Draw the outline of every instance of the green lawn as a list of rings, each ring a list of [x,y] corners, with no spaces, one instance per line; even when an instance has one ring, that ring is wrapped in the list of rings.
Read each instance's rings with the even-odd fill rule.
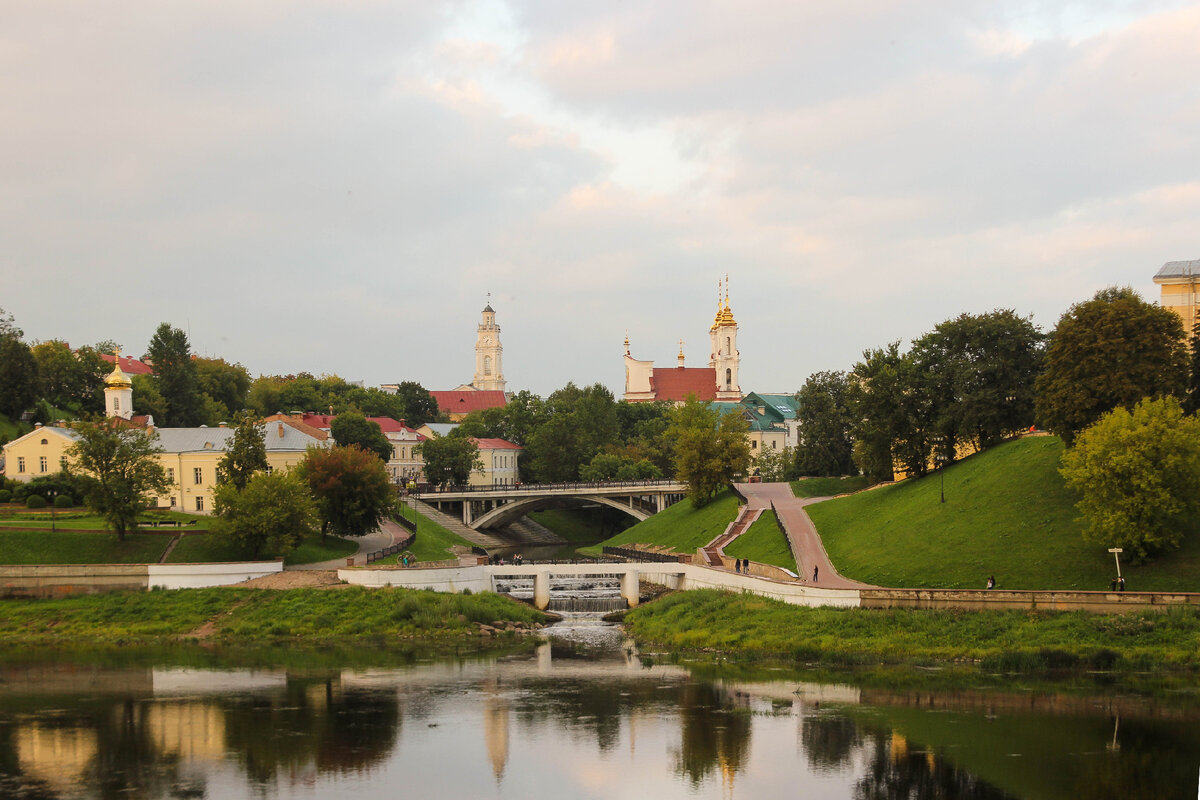
[[[577,508],[555,509],[533,512],[527,516],[572,543],[595,543],[605,538],[605,534],[612,531],[614,518],[634,522],[632,518],[617,510],[603,507],[599,508]]]
[[[0,564],[83,564],[156,563],[172,538],[167,534],[129,534],[124,542],[119,542],[115,534],[99,533],[83,533],[70,531],[46,532],[6,531],[0,529]]]
[[[18,424],[5,415],[0,414],[0,441],[5,442],[13,441],[31,429],[29,426]]]
[[[406,518],[416,521],[418,526],[415,540],[405,552],[415,557],[418,561],[439,561],[455,557],[449,548],[453,546],[472,547],[471,543],[415,510],[407,506],[402,506],[402,512]],[[402,554],[397,554],[372,563],[372,565],[386,565],[399,563]]]
[[[0,528],[35,528],[75,530],[104,530],[108,527],[105,519],[80,507],[55,511],[53,516],[49,509],[32,511],[19,504],[0,506]],[[208,517],[180,512],[155,510],[148,512],[139,519],[139,527],[146,530],[158,530],[151,522],[181,522],[180,532],[187,531],[206,530]],[[166,530],[176,530],[173,526]]]
[[[797,567],[788,542],[779,528],[775,512],[767,509],[752,526],[725,548],[725,554],[735,558],[747,558],[755,562],[770,564],[797,572]]]
[[[674,548],[675,552],[682,554],[690,554],[707,544],[723,532],[736,517],[738,504],[736,496],[729,490],[725,490],[704,506],[698,509],[694,507],[690,499],[683,500],[597,545],[579,549],[580,553],[586,555],[600,555],[603,546],[616,546],[636,544],[650,544]]]
[[[826,477],[804,478],[790,483],[794,495],[801,498],[816,497],[827,497],[856,492],[868,487],[870,481],[864,476],[847,476],[843,477]]]
[[[299,546],[285,557],[285,564],[289,565],[308,564],[345,558],[356,553],[359,548],[359,543],[352,539],[331,536],[323,537],[317,535],[303,539]]]
[[[1003,444],[944,469],[946,503],[940,503],[941,476],[934,475],[812,505],[808,510],[838,571],[847,577],[882,586],[934,588],[983,588],[989,575],[995,575],[998,588],[1037,589],[1107,589],[1116,568],[1105,547],[1083,541],[1072,494],[1056,471],[1064,445],[1056,437],[1030,437]],[[1200,591],[1200,536],[1193,536],[1177,551],[1158,557],[1153,563],[1137,566],[1121,564],[1130,590]]]

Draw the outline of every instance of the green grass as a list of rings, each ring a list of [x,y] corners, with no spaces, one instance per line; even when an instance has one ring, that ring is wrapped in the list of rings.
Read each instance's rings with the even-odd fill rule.
[[[448,548],[455,546],[472,547],[470,542],[414,509],[403,505],[401,511],[405,517],[417,522],[417,531],[415,539],[406,552],[420,561],[440,561],[454,558],[454,553]],[[399,563],[403,553],[393,555],[372,563],[372,565],[393,565]]]
[[[999,445],[944,469],[946,503],[940,503],[940,478],[937,474],[817,504],[807,509],[838,572],[847,577],[882,586],[929,588],[983,588],[989,575],[995,575],[999,589],[1107,589],[1116,567],[1105,547],[1084,541],[1072,494],[1056,470],[1064,446],[1056,437],[1029,437]],[[1200,591],[1200,537],[1192,537],[1179,549],[1141,566],[1121,564],[1130,590]]]
[[[1200,609],[1186,609],[1115,616],[1069,613],[1010,611],[969,612],[933,610],[808,608],[746,593],[695,590],[675,593],[631,611],[624,619],[630,633],[642,643],[678,651],[718,651],[756,658],[778,658],[848,665],[897,664],[975,663],[986,669],[1010,671],[1049,668],[1200,669]]]
[[[8,531],[0,530],[0,564],[101,564],[156,563],[170,542],[171,536],[159,534],[128,534],[124,542],[119,542],[115,534],[101,533],[84,533],[68,531],[45,532]]]
[[[605,538],[605,533],[612,530],[611,524],[605,525],[605,512],[612,509],[593,509],[567,508],[546,510],[529,513],[529,517],[569,542],[576,543],[595,543]],[[614,514],[620,514],[621,517],[632,520],[621,512],[612,510]]]
[[[75,530],[106,530],[108,526],[104,518],[79,507],[63,510],[55,510],[53,517],[49,509],[33,511],[16,504],[0,508],[0,528],[35,528]],[[146,530],[160,530],[147,523],[156,522],[182,522],[179,532],[186,531],[206,530],[208,517],[180,512],[156,510],[147,512],[139,520],[139,526]],[[172,526],[166,530],[175,530]]]
[[[13,421],[5,415],[0,414],[0,442],[8,442],[12,441],[28,432],[33,428],[26,426]]]
[[[460,595],[386,588],[366,590],[354,587],[337,591],[302,589],[275,591],[220,588],[110,594],[38,600],[5,600],[0,622],[0,642],[19,645],[127,643],[164,643],[184,637],[211,619],[216,626],[214,639],[232,643],[268,640],[353,641],[377,642],[393,638],[452,639],[473,634],[472,623],[505,620],[542,623],[547,617],[531,607],[492,593]]]
[[[767,509],[752,526],[725,548],[725,553],[735,558],[747,558],[755,562],[770,564],[784,568],[796,573],[797,567],[788,542],[779,528],[775,512]]]
[[[843,477],[826,477],[804,478],[790,483],[794,495],[801,498],[818,497],[827,497],[856,492],[868,487],[870,481],[864,476],[847,476]]]
[[[689,498],[683,500],[597,545],[579,549],[580,553],[586,555],[600,555],[603,546],[617,546],[637,544],[650,544],[674,548],[675,552],[682,554],[691,554],[721,534],[737,514],[737,497],[729,490],[725,490],[704,506],[697,509]]]
[[[167,558],[167,563],[187,563],[232,562],[249,560],[251,555],[229,537],[212,534],[197,534],[183,536]]]
[[[345,558],[355,554],[359,548],[359,543],[352,539],[331,536],[323,537],[318,535],[303,539],[300,545],[287,555],[284,560],[287,565],[309,564]]]

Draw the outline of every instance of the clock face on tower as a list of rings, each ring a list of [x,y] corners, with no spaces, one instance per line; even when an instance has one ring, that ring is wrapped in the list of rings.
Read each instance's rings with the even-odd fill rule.
[[[491,343],[491,341],[489,337],[484,337],[482,340],[482,344],[486,345]]]

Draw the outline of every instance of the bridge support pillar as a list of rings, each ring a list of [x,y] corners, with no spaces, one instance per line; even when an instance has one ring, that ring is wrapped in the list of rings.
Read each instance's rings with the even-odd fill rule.
[[[656,512],[660,512],[666,509],[666,499],[664,494],[659,493],[655,495],[655,500]]]
[[[621,597],[626,600],[630,609],[635,607],[639,604],[640,588],[639,573],[634,569],[629,569],[623,575],[621,579],[620,591]]]
[[[544,610],[548,607],[550,599],[550,577],[548,571],[538,571],[534,577],[534,606],[540,610]]]

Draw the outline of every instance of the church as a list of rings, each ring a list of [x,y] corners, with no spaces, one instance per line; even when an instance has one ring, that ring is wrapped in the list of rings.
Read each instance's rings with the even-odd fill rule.
[[[446,413],[452,422],[459,422],[469,413],[495,407],[502,407],[507,403],[506,384],[502,364],[503,348],[500,341],[500,327],[496,321],[496,313],[489,300],[481,315],[481,322],[477,325],[475,351],[475,372],[472,382],[447,391],[434,390],[430,392],[437,403],[440,411]]]
[[[719,291],[716,314],[709,331],[710,341],[710,355],[707,367],[687,367],[681,341],[676,367],[655,367],[653,361],[635,359],[631,354],[628,335],[625,340],[625,390],[623,398],[626,402],[642,402],[661,401],[682,403],[690,396],[705,402],[739,402],[743,399],[738,377],[740,356],[737,346],[738,327],[729,302],[728,278],[725,279],[723,297]]]

